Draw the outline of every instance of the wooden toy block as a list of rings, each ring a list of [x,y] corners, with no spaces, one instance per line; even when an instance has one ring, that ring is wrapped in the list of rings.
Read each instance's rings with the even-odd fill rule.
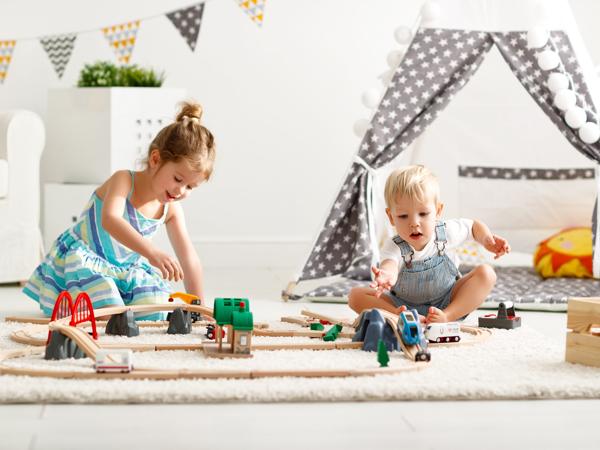
[[[583,364],[590,366],[600,367],[600,337],[598,332],[600,328],[600,298],[572,298],[568,300],[566,346],[565,359],[567,362]]]

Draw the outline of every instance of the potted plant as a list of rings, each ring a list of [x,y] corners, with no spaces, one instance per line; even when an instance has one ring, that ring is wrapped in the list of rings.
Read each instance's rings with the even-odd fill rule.
[[[101,183],[117,169],[135,169],[146,154],[149,143],[159,130],[173,119],[179,102],[185,99],[185,89],[163,88],[164,74],[135,65],[117,66],[110,62],[97,62],[86,66],[81,70],[77,88],[50,89],[48,97],[47,124],[48,141],[43,165],[46,181],[65,183]]]

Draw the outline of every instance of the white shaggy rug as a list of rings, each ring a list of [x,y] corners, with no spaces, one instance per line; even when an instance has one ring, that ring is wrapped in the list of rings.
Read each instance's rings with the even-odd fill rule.
[[[564,340],[552,340],[525,326],[514,331],[495,330],[489,339],[472,345],[431,347],[432,361],[426,369],[393,375],[341,378],[287,378],[195,380],[93,380],[57,379],[0,375],[0,403],[42,402],[47,403],[147,403],[324,401],[498,399],[600,398],[600,369],[566,363],[564,359]],[[134,353],[134,362],[137,366],[171,369],[286,369],[340,369],[377,367],[376,354],[355,350],[334,350],[330,351],[255,351],[252,359],[223,360],[206,358],[199,352],[173,351]],[[44,361],[40,355],[4,361],[9,366],[44,369],[92,371],[90,359],[54,361]],[[190,336],[167,336],[164,329],[141,328],[142,334],[131,342],[162,342],[197,343],[203,331],[196,328]],[[0,351],[24,347],[8,338],[10,333],[27,325],[14,323],[0,323]],[[411,365],[400,352],[390,353],[390,368],[397,368]],[[309,338],[263,338],[255,338],[255,342],[303,342]],[[291,324],[272,323],[272,328],[293,328]],[[101,336],[104,342],[121,340],[126,338]]]

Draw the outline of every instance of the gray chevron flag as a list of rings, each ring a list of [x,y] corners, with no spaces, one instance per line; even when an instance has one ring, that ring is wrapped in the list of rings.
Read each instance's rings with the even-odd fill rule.
[[[76,34],[70,33],[72,34],[65,34],[49,36],[40,38],[40,42],[44,49],[47,53],[52,64],[59,78],[62,78],[66,67],[70,59],[76,38]]]

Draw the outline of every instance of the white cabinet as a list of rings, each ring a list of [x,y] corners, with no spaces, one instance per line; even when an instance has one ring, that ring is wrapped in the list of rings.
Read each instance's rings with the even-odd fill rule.
[[[174,121],[180,102],[185,99],[185,90],[170,88],[71,88],[51,89],[48,94],[47,127],[47,145],[44,154],[43,170],[47,181],[69,183],[102,183],[118,170],[125,169],[138,169],[141,161],[146,157],[149,144],[160,129]]]
[[[51,245],[58,236],[76,222],[87,203],[92,193],[99,185],[95,184],[74,184],[46,183],[44,186],[44,206],[43,210],[44,242],[46,250],[49,250]]]

